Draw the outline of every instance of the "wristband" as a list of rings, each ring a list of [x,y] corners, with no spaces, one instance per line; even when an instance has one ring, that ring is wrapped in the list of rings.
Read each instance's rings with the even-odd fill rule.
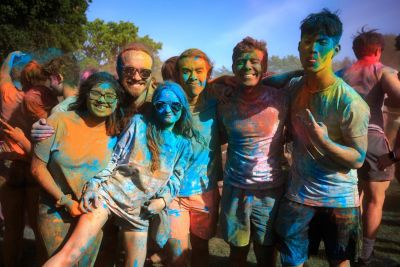
[[[64,195],[64,194],[59,198],[61,199],[57,200],[56,204],[55,204],[57,208],[59,208],[65,206],[66,206],[67,203],[72,199],[71,195]]]

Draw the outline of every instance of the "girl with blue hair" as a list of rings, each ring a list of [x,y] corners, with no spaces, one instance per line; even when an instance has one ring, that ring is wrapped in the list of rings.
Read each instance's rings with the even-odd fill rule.
[[[189,106],[184,92],[178,84],[171,82],[166,82],[159,85],[153,94],[151,111],[145,115],[135,115],[126,129],[122,134],[114,151],[107,168],[91,179],[86,185],[80,207],[84,212],[70,238],[60,252],[50,259],[44,266],[72,266],[78,261],[86,249],[90,247],[94,238],[111,215],[115,216],[116,222],[122,229],[126,253],[125,266],[143,266],[146,255],[146,247],[149,223],[150,218],[164,210],[178,193],[186,165],[191,155],[191,146],[188,140],[193,138],[198,140],[199,135],[193,128]]]

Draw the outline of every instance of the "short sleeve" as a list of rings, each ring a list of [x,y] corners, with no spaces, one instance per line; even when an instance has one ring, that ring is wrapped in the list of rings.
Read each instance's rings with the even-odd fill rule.
[[[56,149],[56,144],[58,139],[59,140],[63,133],[63,130],[60,122],[61,118],[58,114],[54,114],[48,118],[47,123],[51,126],[52,126],[55,131],[55,133],[47,139],[37,142],[34,147],[34,154],[41,160],[47,163],[49,162],[50,156],[52,151]]]
[[[357,96],[357,98],[349,102],[345,107],[343,111],[342,117],[341,130],[344,136],[352,138],[367,135],[370,115],[370,110],[368,106],[365,102],[361,97]]]

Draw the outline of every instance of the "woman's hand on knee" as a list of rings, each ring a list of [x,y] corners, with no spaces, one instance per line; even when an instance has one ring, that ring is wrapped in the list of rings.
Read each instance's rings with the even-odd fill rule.
[[[100,204],[98,193],[94,191],[88,191],[83,194],[79,207],[80,207],[81,212],[85,213],[93,211],[93,208],[98,208]]]
[[[78,202],[74,200],[71,200],[66,203],[65,207],[72,217],[76,217],[81,215],[82,213],[81,209],[79,208],[79,204]]]

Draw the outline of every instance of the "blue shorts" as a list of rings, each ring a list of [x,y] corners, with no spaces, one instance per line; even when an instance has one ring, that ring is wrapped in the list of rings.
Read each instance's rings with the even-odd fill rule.
[[[248,190],[235,187],[224,183],[221,202],[221,210],[220,219],[222,234],[225,241],[231,245],[241,247],[248,245],[251,239],[256,243],[260,245],[269,246],[275,244],[275,238],[273,230],[273,225],[277,216],[279,202],[283,194],[284,186],[272,189],[254,190]]]
[[[307,259],[311,248],[318,249],[319,242],[323,239],[325,246],[325,250],[328,260],[355,260],[359,256],[362,235],[361,228],[361,219],[359,207],[349,208],[332,208],[309,206],[298,203],[284,198],[280,205],[275,228],[278,236],[278,247],[280,251],[282,266],[296,266],[304,263]]]

